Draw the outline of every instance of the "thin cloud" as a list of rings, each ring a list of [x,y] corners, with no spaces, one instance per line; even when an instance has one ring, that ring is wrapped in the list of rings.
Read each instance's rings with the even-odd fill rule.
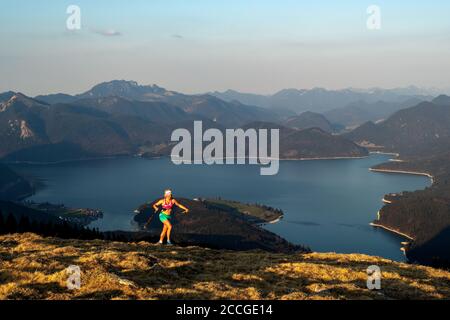
[[[113,29],[91,29],[91,32],[107,37],[111,37],[120,36],[123,34],[121,32]]]
[[[182,35],[178,34],[174,34],[173,33],[172,38],[179,39],[184,39],[184,37]]]

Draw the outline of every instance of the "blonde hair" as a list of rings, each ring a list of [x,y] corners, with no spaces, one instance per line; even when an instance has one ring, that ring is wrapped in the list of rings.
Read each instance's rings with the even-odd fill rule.
[[[168,190],[165,190],[164,195],[167,196],[169,195],[172,196],[172,191],[170,189],[166,189]]]

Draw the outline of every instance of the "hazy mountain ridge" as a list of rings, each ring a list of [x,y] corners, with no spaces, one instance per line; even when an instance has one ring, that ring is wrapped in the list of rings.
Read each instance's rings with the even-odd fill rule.
[[[69,102],[68,95],[38,96],[39,100],[8,92],[1,95],[2,99],[0,117],[0,135],[7,138],[0,140],[0,156],[9,161],[49,162],[137,154],[143,153],[155,156],[168,155],[170,151],[170,133],[176,128],[191,127],[194,120],[201,120],[205,122],[205,126],[221,128],[238,128],[252,122],[282,122],[282,114],[259,107],[242,104],[238,102],[227,102],[210,95],[184,95],[155,86],[140,86],[136,82],[124,81],[114,81],[100,84],[87,92],[73,97],[70,103],[56,102],[58,97]],[[349,143],[342,143],[343,139],[328,137],[320,133],[313,134],[304,132],[298,136],[303,145],[293,138],[282,143],[288,157],[335,157],[360,156],[366,153]],[[297,118],[303,128],[321,127],[329,132],[329,125],[322,115],[306,114]],[[295,149],[295,145],[307,148],[301,151]],[[334,145],[327,142],[332,140],[338,143]],[[321,147],[321,142],[328,145]]]
[[[308,111],[296,116],[290,117],[282,123],[284,126],[295,129],[300,129],[319,128],[324,131],[330,133],[334,131],[333,125],[328,120],[324,115]]]
[[[330,122],[340,124],[347,127],[352,127],[363,124],[368,121],[378,121],[383,120],[400,110],[414,106],[423,101],[418,98],[411,98],[401,102],[391,102],[379,101],[370,103],[363,101],[354,102],[344,107],[330,110],[325,112],[324,115]]]
[[[198,113],[214,120],[220,114],[222,106],[229,104],[228,108],[238,107],[245,111],[238,114],[246,120],[246,114],[257,115],[257,118],[252,120],[266,121],[270,119],[286,117],[291,111],[298,114],[307,111],[325,114],[331,122],[345,126],[357,125],[367,121],[376,121],[387,117],[397,110],[411,106],[420,101],[432,100],[432,91],[411,86],[411,87],[393,89],[384,89],[376,88],[364,90],[358,89],[329,90],[321,88],[307,89],[285,89],[271,95],[263,95],[239,92],[232,90],[193,95],[188,95],[173,91],[167,90],[156,85],[139,85],[136,81],[115,80],[99,84],[84,93],[73,96],[63,94],[41,95],[36,99],[53,104],[59,102],[67,103],[82,99],[88,99],[115,96],[137,101],[156,101],[168,103],[181,108],[188,113]],[[230,117],[227,124],[231,123],[236,124],[240,117]],[[268,109],[264,112],[261,108]],[[347,114],[343,118],[341,114]]]
[[[433,96],[432,91],[420,89],[415,87],[406,87],[408,88],[388,89],[373,88],[365,90],[355,89],[329,90],[321,88],[305,89],[284,89],[272,95],[262,95],[242,93],[231,90],[223,92],[214,92],[210,94],[227,101],[237,100],[243,103],[249,103],[263,107],[277,109],[277,108],[293,110],[297,113],[308,111],[323,113],[336,109],[346,108],[356,103],[361,102],[368,104],[375,104],[381,101],[388,104],[392,104],[392,107],[395,111],[395,105],[402,104],[410,105],[406,102],[411,99],[422,101],[430,100]],[[379,119],[369,119],[373,121]],[[377,109],[372,111],[376,113]]]
[[[417,155],[438,154],[443,151],[450,150],[450,103],[446,104],[446,99],[444,95],[435,99],[431,102],[422,102],[416,106],[398,111],[393,115],[384,121],[375,125],[369,123],[361,126],[345,136],[353,141],[371,143],[386,151],[395,152],[399,152],[405,155]]]
[[[128,108],[139,108],[142,113],[144,102],[149,106],[151,102],[155,105],[159,104],[168,108],[178,107],[192,118],[199,117],[205,117],[230,127],[236,127],[252,120],[273,120],[279,118],[278,113],[268,111],[262,108],[235,102],[227,102],[208,94],[196,95],[188,95],[164,89],[155,85],[148,86],[140,85],[136,81],[114,80],[113,81],[101,83],[86,92],[68,98],[68,95],[60,94],[44,96],[38,96],[37,99],[51,103],[64,102],[70,101],[72,103],[83,100],[82,104],[87,105],[91,104],[106,108],[104,101],[99,103],[99,99],[103,99],[111,101],[112,98],[121,99],[120,103],[116,103],[116,112],[121,105],[128,105]],[[147,114],[148,117],[152,115]]]

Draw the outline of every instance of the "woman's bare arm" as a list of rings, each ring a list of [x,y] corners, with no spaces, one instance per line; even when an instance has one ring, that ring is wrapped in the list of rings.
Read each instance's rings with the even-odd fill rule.
[[[189,211],[189,209],[181,204],[176,200],[175,199],[173,200],[175,205],[176,205],[183,210],[185,211],[183,212],[187,214]]]
[[[153,207],[154,211],[157,212],[159,208],[160,204],[161,206],[163,202],[163,200],[160,200],[154,204]]]

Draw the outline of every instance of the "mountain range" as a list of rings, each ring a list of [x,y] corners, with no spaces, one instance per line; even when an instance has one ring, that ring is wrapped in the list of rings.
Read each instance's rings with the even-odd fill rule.
[[[338,124],[344,127],[350,128],[350,129],[369,121],[380,122],[399,110],[408,108],[416,105],[421,102],[425,101],[425,96],[423,99],[416,97],[399,102],[388,102],[380,100],[375,102],[368,102],[361,100],[353,102],[342,108],[337,108],[324,112],[323,114],[331,123]]]
[[[387,118],[388,116],[402,108],[410,107],[422,101],[426,101],[433,98],[432,91],[426,90],[411,86],[412,87],[393,89],[382,89],[376,88],[365,90],[352,89],[334,90],[329,90],[321,88],[305,89],[284,89],[272,95],[263,95],[243,93],[231,90],[223,92],[212,92],[211,94],[226,101],[238,101],[242,103],[254,105],[270,109],[279,110],[289,110],[299,114],[306,111],[310,111],[324,114],[330,122],[344,126],[354,126],[370,120],[374,121]]]
[[[307,89],[284,89],[272,95],[263,95],[239,92],[231,90],[223,92],[212,92],[204,94],[188,95],[162,88],[156,85],[139,85],[136,81],[115,80],[99,84],[85,92],[77,95],[69,95],[62,93],[36,96],[36,99],[50,104],[61,103],[70,103],[82,99],[102,98],[113,96],[119,96],[128,100],[162,102],[168,103],[181,108],[186,112],[207,115],[210,119],[214,113],[216,118],[223,117],[225,108],[229,119],[228,126],[247,121],[252,117],[256,121],[264,121],[287,117],[307,111],[323,113],[332,123],[346,127],[361,124],[366,121],[376,121],[387,117],[400,109],[412,106],[422,101],[428,101],[432,99],[435,91],[422,89],[412,86],[404,88],[390,89],[375,88],[366,90],[355,89],[329,90],[321,88]],[[246,117],[242,120],[229,110],[247,108]],[[261,108],[268,109],[265,113]]]
[[[144,117],[159,121],[161,121],[160,114],[153,114],[153,110],[149,111],[146,107],[151,106],[158,106],[161,111],[169,112],[167,109],[171,109],[176,114],[168,114],[174,118],[165,118],[170,122],[174,122],[190,118],[186,115],[192,115],[191,118],[208,118],[228,127],[237,127],[249,121],[260,121],[273,120],[279,117],[276,112],[271,112],[263,108],[243,104],[235,101],[231,102],[227,102],[208,94],[196,95],[188,95],[164,89],[155,85],[143,86],[133,81],[116,80],[99,84],[88,91],[81,94],[72,96],[64,94],[41,95],[36,97],[36,100],[52,104],[59,103],[69,103],[80,102],[84,105],[94,106],[100,108],[109,112],[114,111],[126,112],[128,113],[134,110],[134,115],[142,116],[145,113]]]
[[[438,154],[444,151],[450,150],[450,97],[441,95],[430,102],[423,102],[413,107],[401,110],[397,112],[383,122],[376,124],[372,122],[367,122],[353,131],[344,136],[363,145],[370,146],[389,152],[399,152],[405,156],[425,156],[428,154]]]
[[[286,127],[278,124],[261,122],[254,122],[245,126],[244,129],[252,128],[257,129],[280,129],[280,158],[285,159],[304,159],[327,158],[363,157],[368,155],[366,148],[360,146],[355,143],[340,136],[331,134],[317,127],[309,127],[305,129],[299,129]]]
[[[0,157],[7,161],[49,162],[136,154],[157,155],[169,155],[170,133],[177,128],[190,128],[194,120],[202,120],[206,127],[216,127],[220,129],[245,127],[250,123],[266,123],[282,129],[285,134],[282,144],[285,157],[345,157],[366,155],[363,149],[341,137],[332,136],[333,126],[320,114],[309,112],[294,116],[290,113],[240,103],[235,101],[227,102],[209,94],[197,95],[187,95],[164,89],[157,86],[142,86],[132,81],[122,81],[117,80],[96,85],[90,90],[79,95],[55,94],[32,98],[20,93],[8,92],[0,94],[0,140]]]

